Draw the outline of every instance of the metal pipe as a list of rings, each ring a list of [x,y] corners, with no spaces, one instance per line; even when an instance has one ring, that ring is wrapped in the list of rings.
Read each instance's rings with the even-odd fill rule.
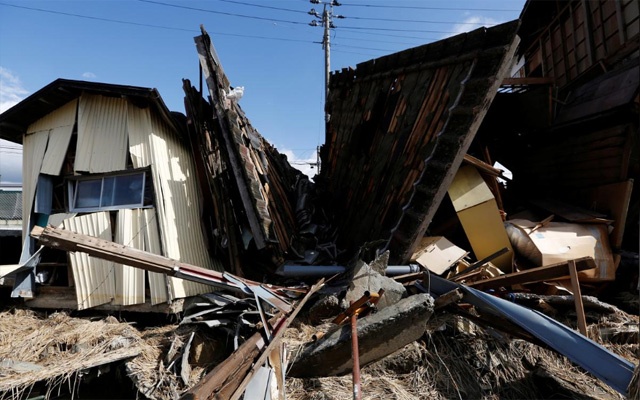
[[[421,271],[420,266],[416,264],[411,264],[407,265],[393,265],[387,266],[386,271],[386,275],[389,276],[403,275],[412,273],[416,273]]]
[[[330,276],[343,273],[345,272],[345,267],[336,265],[330,266],[304,265],[283,265],[276,270],[276,274],[285,277],[315,277]]]
[[[358,314],[354,313],[350,315],[351,325],[352,347],[353,371],[353,400],[361,400],[361,379],[360,374],[359,351],[358,343],[357,326],[357,322]]]

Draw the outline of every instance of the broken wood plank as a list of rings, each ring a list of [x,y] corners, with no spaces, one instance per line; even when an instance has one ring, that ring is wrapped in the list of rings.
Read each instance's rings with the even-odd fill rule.
[[[273,350],[280,342],[287,328],[313,294],[324,286],[324,278],[323,278],[310,288],[309,291],[301,301],[295,307],[291,314],[279,320],[275,325],[272,338],[269,344],[262,350],[261,354],[253,365],[253,366],[241,382],[231,398],[231,400],[238,400],[243,394],[246,387],[253,376],[266,361]]]
[[[468,283],[467,285],[481,290],[492,289],[509,286],[517,284],[525,284],[560,278],[569,274],[567,261],[562,262],[512,273],[489,279]],[[581,271],[596,268],[595,260],[590,257],[583,257],[575,260],[576,270]]]
[[[576,311],[578,323],[578,327],[581,333],[585,336],[587,336],[586,318],[585,317],[584,310],[578,276],[575,260],[568,260],[568,267],[571,279],[571,282],[574,295]]]
[[[437,298],[434,303],[434,309],[437,310],[442,308],[453,303],[457,302],[463,298],[463,294],[459,289],[455,289],[442,295]]]

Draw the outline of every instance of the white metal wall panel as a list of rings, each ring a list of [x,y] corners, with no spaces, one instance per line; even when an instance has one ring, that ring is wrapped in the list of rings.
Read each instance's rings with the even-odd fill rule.
[[[23,240],[27,238],[27,231],[32,210],[35,193],[43,158],[45,153],[49,135],[48,130],[36,131],[38,132],[27,133],[23,138],[23,145],[22,172],[23,176],[22,191],[23,192],[22,199],[22,215],[23,227],[22,236]]]
[[[77,108],[77,99],[75,99],[50,114],[51,120],[47,149],[42,162],[41,173],[58,176],[59,175],[65,158],[76,120]]]
[[[163,255],[188,263],[210,269],[222,270],[221,263],[212,261],[205,246],[205,239],[200,226],[200,200],[194,166],[190,151],[178,138],[173,129],[157,116],[151,114],[148,109],[141,109],[130,105],[128,111],[128,121],[130,152],[135,168],[151,165],[155,194],[157,219],[160,229]],[[210,286],[170,278],[169,285],[171,289],[171,298],[178,298],[212,291]],[[156,282],[159,291],[160,284],[165,284],[164,280],[152,278],[150,274],[150,282]]]
[[[154,209],[145,209],[143,214],[145,231],[145,250],[154,254],[162,255],[162,249],[156,210]],[[168,278],[166,275],[161,273],[149,272],[148,274],[150,289],[151,304],[153,305],[167,302],[169,300],[168,291]]]
[[[85,309],[109,302],[115,297],[115,268],[113,262],[90,257],[86,253],[78,252],[68,252],[75,284],[77,300],[77,305],[79,310]],[[68,219],[63,221],[63,228],[71,231],[112,241],[112,235],[109,212],[97,212]]]
[[[145,303],[145,271],[142,269],[120,264],[114,264],[115,272],[115,276],[116,294],[114,300],[114,304],[119,305],[129,305]],[[145,223],[144,214],[142,209],[123,209],[118,211],[117,216],[115,234],[115,242],[130,247],[141,250],[145,250]]]
[[[159,220],[165,225],[161,232],[165,236],[164,240],[166,256],[191,264],[210,269],[223,270],[222,265],[218,262],[214,262],[208,253],[205,245],[206,241],[200,225],[200,198],[197,185],[197,179],[191,153],[168,125],[155,115],[151,115],[151,123],[153,132],[150,137],[153,161],[153,165],[160,175],[164,218]],[[207,285],[171,278],[170,286],[173,297],[178,298],[209,292],[213,289]]]
[[[128,138],[126,125],[127,119],[127,103],[125,99],[86,94],[81,95],[78,111],[78,135],[76,155],[74,170],[96,173],[124,170],[126,166],[126,159],[128,151]]]
[[[150,166],[152,164],[151,149],[149,143],[149,135],[152,134],[150,112],[148,108],[139,108],[129,103],[127,115],[127,126],[129,137],[129,150],[134,168],[141,168]],[[158,213],[154,210],[146,210],[145,216],[147,229],[148,247],[149,251],[155,254],[164,255],[160,232],[160,225]],[[148,274],[150,290],[151,304],[158,304],[169,301],[168,286],[168,278],[165,274],[150,272]],[[155,168],[152,168],[152,178],[154,187],[161,187],[159,175],[155,172]],[[156,203],[159,204],[158,195],[156,192]]]

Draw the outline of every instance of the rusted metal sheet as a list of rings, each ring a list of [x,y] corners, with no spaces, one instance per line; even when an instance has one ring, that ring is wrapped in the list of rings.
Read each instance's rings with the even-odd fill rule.
[[[393,262],[405,263],[424,234],[483,118],[509,66],[518,41],[516,34],[518,22],[514,21],[488,29],[483,28],[444,40],[359,64],[356,69],[343,70],[332,74],[327,108],[331,116],[323,149],[321,180],[327,184],[328,200],[340,233],[338,241],[339,246],[353,251],[368,241],[382,240],[391,251]]]

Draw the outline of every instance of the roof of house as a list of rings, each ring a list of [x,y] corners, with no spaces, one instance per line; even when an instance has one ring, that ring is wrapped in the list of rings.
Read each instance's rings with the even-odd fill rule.
[[[22,137],[29,125],[63,105],[78,97],[84,92],[109,96],[126,97],[141,105],[151,105],[170,123],[180,130],[179,125],[175,123],[170,112],[155,88],[149,88],[93,82],[80,81],[64,79],[57,79],[20,102],[0,115],[0,138],[17,143],[22,143]]]

